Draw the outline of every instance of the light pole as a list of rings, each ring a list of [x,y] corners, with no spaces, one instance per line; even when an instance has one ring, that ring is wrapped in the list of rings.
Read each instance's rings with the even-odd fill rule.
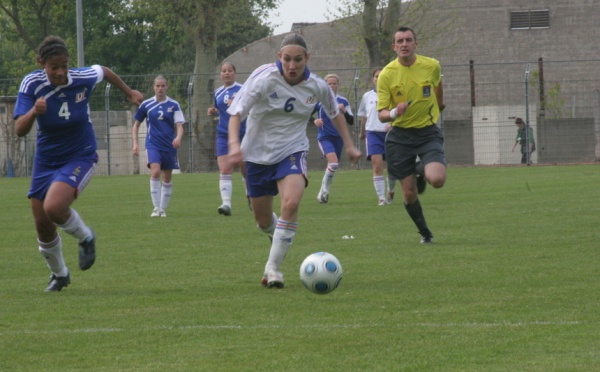
[[[82,7],[82,0],[76,0],[76,17],[77,39],[77,57],[78,67],[84,67],[84,56],[83,29],[82,12],[83,14]]]

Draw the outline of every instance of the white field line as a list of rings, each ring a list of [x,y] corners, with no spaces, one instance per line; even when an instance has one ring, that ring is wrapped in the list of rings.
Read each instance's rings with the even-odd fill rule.
[[[333,329],[358,329],[381,328],[477,328],[506,327],[558,326],[563,326],[582,325],[586,323],[578,321],[534,321],[532,322],[508,322],[486,323],[402,323],[393,325],[387,324],[319,324],[298,326],[280,325],[178,325],[171,326],[169,325],[161,325],[137,328],[92,328],[70,329],[38,330],[6,330],[0,331],[0,336],[29,335],[92,333],[139,332],[162,330],[170,331],[185,330],[203,330],[208,329],[212,330],[227,329],[242,330],[265,329],[298,328]]]

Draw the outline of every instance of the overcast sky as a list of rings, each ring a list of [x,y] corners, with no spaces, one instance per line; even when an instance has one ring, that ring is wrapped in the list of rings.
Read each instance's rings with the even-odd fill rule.
[[[269,21],[274,27],[274,35],[290,32],[293,23],[308,22],[328,22],[326,11],[333,9],[333,6],[339,4],[339,0],[283,0],[277,10],[278,16],[273,16]],[[331,14],[328,19],[333,19],[335,14]]]

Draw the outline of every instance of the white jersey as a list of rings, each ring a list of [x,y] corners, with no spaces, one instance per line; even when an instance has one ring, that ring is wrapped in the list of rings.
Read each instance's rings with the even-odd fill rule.
[[[357,115],[363,117],[367,118],[365,129],[368,131],[385,132],[388,125],[387,123],[383,123],[379,120],[378,116],[377,105],[377,94],[375,90],[370,90],[363,95],[359,108]]]
[[[253,72],[235,97],[227,112],[231,115],[239,114],[242,121],[247,117],[246,128],[246,133],[242,141],[241,146],[245,161],[267,165],[276,164],[291,154],[309,149],[309,141],[306,134],[306,127],[316,104],[320,102],[327,116],[332,119],[339,113],[337,102],[334,93],[323,79],[313,74],[306,67],[304,80],[295,85],[290,85],[284,80],[280,61],[276,63],[267,64],[258,68]]]

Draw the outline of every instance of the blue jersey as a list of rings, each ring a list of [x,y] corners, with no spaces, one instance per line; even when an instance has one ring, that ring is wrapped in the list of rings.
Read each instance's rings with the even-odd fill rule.
[[[37,161],[50,165],[60,163],[81,157],[94,156],[97,148],[96,140],[89,114],[89,99],[96,84],[104,79],[102,67],[98,65],[89,67],[71,68],[68,72],[68,84],[61,86],[54,86],[50,83],[45,70],[37,70],[27,75],[21,83],[13,115],[15,119],[27,113],[34,105],[36,100],[41,97],[46,97],[46,113],[37,116],[37,140],[35,157]]]
[[[163,102],[158,102],[155,96],[142,102],[135,114],[134,119],[139,122],[143,122],[146,118],[147,132],[145,145],[146,149],[150,149],[162,151],[175,151],[172,143],[176,136],[176,123],[184,124],[185,120],[183,113],[178,102],[168,97]]]
[[[214,95],[214,104],[219,113],[219,118],[217,128],[217,132],[223,134],[228,134],[228,127],[230,116],[227,112],[227,110],[236,94],[242,87],[242,85],[236,82],[228,87],[222,86],[215,90]],[[246,128],[246,120],[241,122],[240,129],[240,137],[244,136]]]
[[[318,112],[318,117],[323,120],[323,125],[318,128],[318,132],[317,139],[319,140],[325,137],[341,137],[338,131],[335,127],[331,119],[326,115],[320,101],[315,108],[315,112]],[[343,104],[348,114],[352,116],[353,115],[351,110],[349,101],[345,98],[341,96],[336,96],[337,104]]]

